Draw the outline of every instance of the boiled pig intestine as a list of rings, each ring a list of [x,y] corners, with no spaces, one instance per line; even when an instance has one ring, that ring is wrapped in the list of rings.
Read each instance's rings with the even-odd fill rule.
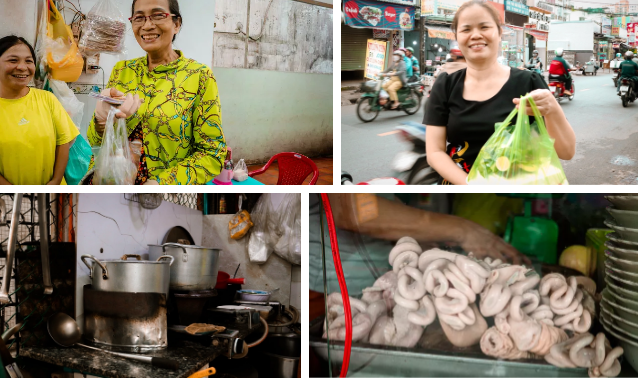
[[[588,368],[589,377],[613,377],[619,375],[621,368],[618,358],[623,354],[623,348],[619,347],[611,348],[603,333],[599,333],[596,337],[590,333],[583,333],[552,346],[549,353],[545,356],[546,361],[555,366],[563,368],[572,368],[577,367]]]

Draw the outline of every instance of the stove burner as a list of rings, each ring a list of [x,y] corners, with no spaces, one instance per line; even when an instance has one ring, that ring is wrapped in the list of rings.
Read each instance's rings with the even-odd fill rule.
[[[216,297],[218,292],[214,289],[210,290],[192,291],[170,291],[170,297],[174,303],[177,312],[178,324],[187,326],[191,324],[200,322],[203,310],[210,298]]]

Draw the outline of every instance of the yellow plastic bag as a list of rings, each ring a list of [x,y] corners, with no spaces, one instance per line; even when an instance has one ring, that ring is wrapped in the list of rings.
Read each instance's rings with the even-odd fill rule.
[[[62,16],[54,4],[52,0],[49,0],[49,13],[47,33],[47,55],[46,59],[52,79],[67,82],[74,82],[78,80],[82,72],[84,61],[82,56],[79,52],[77,43],[75,41],[70,27],[65,22]]]
[[[236,214],[229,223],[229,234],[232,239],[237,240],[245,236],[249,230],[253,225],[250,215],[247,210],[242,210]]]

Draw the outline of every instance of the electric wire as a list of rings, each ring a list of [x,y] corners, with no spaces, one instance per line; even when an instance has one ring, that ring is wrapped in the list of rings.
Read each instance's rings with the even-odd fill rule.
[[[333,378],[332,377],[332,368],[330,352],[330,341],[328,333],[329,328],[328,321],[328,310],[327,299],[328,295],[326,266],[325,245],[325,233],[323,221],[322,212],[325,210],[321,201],[319,203],[319,212],[320,224],[321,236],[320,243],[321,247],[322,263],[323,274],[324,296],[325,318],[324,320],[327,332],[326,338],[327,342],[328,365],[329,369],[329,377]]]
[[[322,192],[321,196],[325,209],[326,216],[333,259],[343,302],[345,318],[345,322],[346,332],[344,352],[342,362],[342,367],[340,377],[346,377],[348,370],[350,360],[352,341],[352,316],[349,295],[343,272],[336,233],[336,229],[331,206],[328,194]]]

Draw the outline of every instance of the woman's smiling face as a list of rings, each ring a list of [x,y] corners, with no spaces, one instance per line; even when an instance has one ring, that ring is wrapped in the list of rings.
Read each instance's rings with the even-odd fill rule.
[[[132,22],[132,28],[138,44],[148,53],[160,52],[172,49],[172,42],[174,37],[179,31],[181,27],[181,21],[174,21],[173,16],[169,16],[165,19],[160,21],[152,21],[147,17],[143,24]],[[155,14],[170,13],[169,4],[169,0],[136,0],[134,11],[132,18],[143,16],[151,16]]]
[[[489,59],[495,59],[496,61],[501,45],[501,34],[500,30],[489,12],[480,5],[473,5],[463,10],[462,14],[459,15],[459,20],[456,33],[458,44],[465,58],[469,61],[478,61]]]
[[[6,87],[17,91],[26,87],[34,76],[36,68],[34,60],[29,47],[22,43],[20,43],[6,50],[0,58],[0,84]]]

